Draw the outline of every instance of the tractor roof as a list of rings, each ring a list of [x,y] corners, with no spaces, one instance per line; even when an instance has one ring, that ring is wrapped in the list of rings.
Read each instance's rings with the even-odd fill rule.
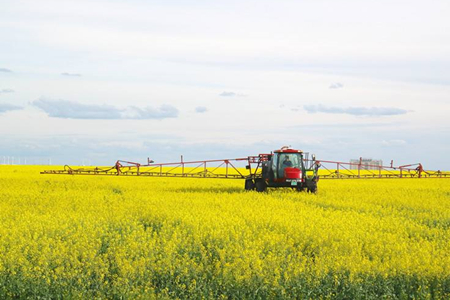
[[[273,152],[278,153],[303,153],[303,151],[302,150],[288,149],[279,149],[281,150],[276,150]]]

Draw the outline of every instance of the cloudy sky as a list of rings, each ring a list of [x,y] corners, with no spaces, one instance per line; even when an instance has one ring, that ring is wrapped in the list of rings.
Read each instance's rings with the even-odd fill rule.
[[[119,158],[144,162],[148,156],[157,161],[177,160],[182,153],[187,160],[240,157],[270,151],[287,144],[314,153],[321,159],[346,161],[360,156],[381,159],[399,164],[421,162],[428,168],[450,169],[450,4],[449,0],[417,1],[263,1],[192,1],[188,0],[146,1],[142,0],[114,1],[83,0],[73,1],[40,1],[0,0],[0,164],[3,157],[28,158],[28,162],[52,159],[53,164],[110,164]]]

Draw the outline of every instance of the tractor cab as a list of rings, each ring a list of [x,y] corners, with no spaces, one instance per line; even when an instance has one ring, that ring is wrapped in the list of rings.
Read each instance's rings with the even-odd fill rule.
[[[252,170],[250,165],[252,162],[257,164],[257,169],[246,178],[245,188],[248,190],[256,189],[258,191],[265,191],[267,187],[275,187],[273,188],[286,187],[293,188],[299,191],[307,190],[311,192],[315,193],[317,189],[318,173],[319,164],[315,163],[315,156],[310,160],[307,152],[305,159],[303,151],[292,149],[288,147],[283,147],[268,154],[261,154],[256,158],[249,158],[249,164],[248,169]],[[261,167],[261,173],[256,172]]]
[[[278,182],[283,182],[295,180],[301,180],[304,169],[303,158],[302,152],[298,150],[288,149],[286,150],[278,150],[273,153],[271,159],[271,163],[269,167],[269,177],[273,177],[273,181]]]

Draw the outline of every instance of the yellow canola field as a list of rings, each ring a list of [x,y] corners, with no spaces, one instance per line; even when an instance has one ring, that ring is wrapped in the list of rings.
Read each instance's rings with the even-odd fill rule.
[[[98,176],[40,175],[43,167],[0,166],[0,298],[143,298],[236,298],[348,298],[450,298],[450,179],[430,179],[319,180],[319,194],[300,193],[289,189],[269,189],[268,193],[245,192],[243,180]]]

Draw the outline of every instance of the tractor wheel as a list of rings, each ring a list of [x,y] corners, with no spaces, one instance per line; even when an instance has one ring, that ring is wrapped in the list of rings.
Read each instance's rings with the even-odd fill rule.
[[[317,193],[317,182],[315,181],[313,181],[309,183],[307,188],[308,192],[313,193],[315,193],[313,194]]]
[[[256,179],[255,181],[256,191],[261,192],[262,192],[266,191],[267,187],[266,182],[262,179]]]
[[[254,190],[255,188],[255,184],[252,179],[246,179],[245,182],[245,190]]]
[[[302,185],[299,185],[295,188],[297,192],[303,192],[305,189],[306,188]]]

